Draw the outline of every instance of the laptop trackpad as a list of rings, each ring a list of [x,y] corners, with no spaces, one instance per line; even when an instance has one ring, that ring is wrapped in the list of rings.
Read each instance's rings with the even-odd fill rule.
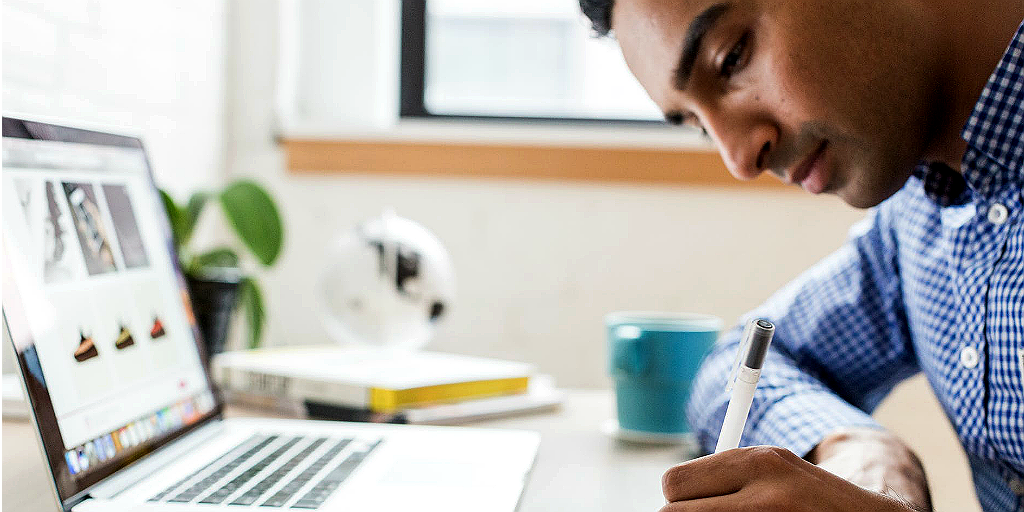
[[[391,467],[384,471],[378,484],[388,486],[418,486],[422,485],[448,487],[478,487],[492,485],[497,481],[508,482],[510,476],[507,471],[503,471],[483,465],[461,461],[427,460],[408,457],[402,457],[392,462]]]
[[[376,501],[371,501],[374,510],[385,512],[409,509],[410,500],[415,502],[415,509],[419,512],[478,512],[482,510],[501,512],[513,512],[523,488],[523,474],[514,475],[494,464],[469,464],[465,462],[451,461],[405,459],[394,463],[366,491],[368,496],[376,497]],[[381,501],[380,497],[388,496],[395,502]]]
[[[409,500],[414,500],[417,512],[445,512],[514,511],[536,453],[537,439],[535,434],[515,432],[483,432],[423,429],[401,436],[395,436],[383,444],[378,463],[366,468],[363,479],[353,480],[347,497],[339,496],[339,504],[351,497],[354,511],[360,503],[375,511],[409,510]],[[391,503],[382,497],[393,499]]]
[[[484,436],[461,435],[439,440],[426,437],[419,438],[405,437],[388,446],[389,458],[381,467],[374,480],[376,484],[389,487],[400,486],[422,486],[456,488],[504,487],[510,485],[520,487],[532,464],[535,446],[532,438],[514,433],[503,440],[492,435]]]

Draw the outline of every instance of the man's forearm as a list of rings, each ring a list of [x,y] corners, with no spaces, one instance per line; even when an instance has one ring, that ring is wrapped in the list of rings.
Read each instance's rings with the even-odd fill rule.
[[[903,501],[917,510],[932,511],[930,495],[923,467],[915,454],[895,435],[883,430],[867,428],[850,428],[831,433],[805,457],[809,461],[859,486]]]

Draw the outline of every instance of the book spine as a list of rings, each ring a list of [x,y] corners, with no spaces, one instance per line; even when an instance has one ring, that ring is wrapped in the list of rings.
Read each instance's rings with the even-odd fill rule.
[[[219,368],[214,372],[216,380],[224,389],[246,393],[257,394],[298,401],[310,400],[318,402],[361,408],[369,407],[368,390],[362,387],[338,383],[326,382],[297,377],[291,377],[238,368]]]

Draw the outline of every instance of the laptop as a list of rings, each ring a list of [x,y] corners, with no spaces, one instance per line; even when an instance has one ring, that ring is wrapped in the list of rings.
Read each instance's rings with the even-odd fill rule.
[[[536,456],[539,440],[537,433],[507,430],[222,417],[223,405],[202,362],[202,344],[163,208],[139,138],[4,116],[2,189],[4,338],[14,346],[31,411],[58,505],[62,511],[374,510],[514,511]]]

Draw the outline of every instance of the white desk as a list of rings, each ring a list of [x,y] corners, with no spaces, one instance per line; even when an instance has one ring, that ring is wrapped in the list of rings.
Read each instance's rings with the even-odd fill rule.
[[[543,435],[535,467],[519,507],[520,512],[585,510],[589,512],[637,510],[655,512],[664,505],[660,483],[662,472],[684,459],[681,450],[675,447],[654,447],[617,443],[600,433],[600,423],[614,414],[612,394],[605,391],[570,391],[561,411],[472,423],[476,426],[537,430]],[[26,421],[3,420],[3,511],[43,511],[56,509],[47,481],[47,477],[31,424]],[[227,416],[256,416],[259,411],[229,407]]]
[[[526,429],[541,432],[542,441],[536,463],[519,508],[519,512],[564,511],[658,511],[664,503],[659,480],[665,470],[684,459],[679,448],[642,446],[617,443],[600,433],[600,424],[614,414],[614,399],[609,391],[570,390],[562,410],[557,412],[478,422],[474,426]],[[902,385],[902,389],[884,402],[875,415],[882,423],[904,438],[922,458],[931,486],[936,512],[980,512],[962,450],[923,378],[915,378]],[[43,464],[31,424],[27,422],[3,420],[3,511],[43,511],[55,509]],[[229,407],[227,416],[261,415],[260,411]]]

